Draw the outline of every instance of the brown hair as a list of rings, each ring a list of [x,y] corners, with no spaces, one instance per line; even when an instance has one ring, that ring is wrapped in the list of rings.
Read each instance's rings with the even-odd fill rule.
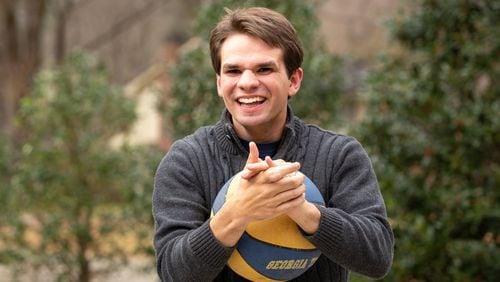
[[[210,53],[213,67],[216,73],[220,75],[221,67],[221,60],[220,53],[221,47],[225,40],[233,33],[242,33],[259,38],[271,46],[280,48],[283,52],[283,57],[288,76],[290,76],[301,66],[303,59],[303,50],[302,45],[296,31],[290,22],[284,16],[279,13],[269,9],[260,7],[252,7],[254,8],[238,9],[233,11],[226,9],[227,14],[223,17],[212,31],[210,37]]]

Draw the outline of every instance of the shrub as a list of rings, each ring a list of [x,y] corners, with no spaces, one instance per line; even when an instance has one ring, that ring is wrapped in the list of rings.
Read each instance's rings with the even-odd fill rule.
[[[12,209],[8,221],[2,224],[4,244],[0,246],[0,253],[6,258],[3,262],[17,262],[18,270],[25,273],[31,270],[37,273],[51,273],[55,280],[68,281],[87,281],[101,272],[107,272],[127,262],[129,256],[135,254],[152,254],[150,243],[152,224],[150,212],[151,182],[160,155],[147,148],[132,147],[125,145],[112,147],[110,142],[112,137],[127,130],[135,120],[135,103],[124,96],[118,88],[111,85],[106,70],[92,57],[82,53],[70,55],[59,67],[41,72],[35,80],[33,93],[22,100],[19,122],[26,134],[16,172],[11,179],[9,206],[17,208]]]
[[[499,265],[500,221],[499,194],[500,178],[500,120],[497,115],[500,110],[499,70],[500,30],[499,22],[500,8],[497,1],[440,1],[422,0],[411,13],[393,22],[393,35],[402,48],[401,56],[386,58],[381,68],[370,77],[368,90],[369,106],[365,121],[352,133],[364,143],[372,157],[388,207],[388,211],[393,220],[396,239],[396,251],[394,265],[388,280],[403,281],[497,281],[500,277]]]

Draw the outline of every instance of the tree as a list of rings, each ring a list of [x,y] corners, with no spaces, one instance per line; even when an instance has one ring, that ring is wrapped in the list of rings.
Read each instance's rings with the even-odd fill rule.
[[[172,70],[173,84],[167,104],[163,106],[167,122],[173,127],[174,138],[178,138],[191,133],[200,126],[214,123],[220,116],[224,105],[217,95],[215,79],[215,74],[211,66],[208,43],[210,31],[224,13],[225,6],[231,9],[252,6],[262,6],[271,8],[284,14],[295,26],[303,43],[305,51],[305,60],[303,66],[305,77],[299,94],[290,100],[295,113],[306,120],[328,127],[335,123],[340,123],[340,108],[338,104],[342,87],[341,60],[326,51],[317,33],[318,23],[315,12],[315,8],[319,5],[319,1],[264,1],[260,0],[246,1],[225,0],[223,1],[212,1],[207,5],[203,7],[195,22],[195,33],[197,41],[193,40],[191,46],[186,46],[179,62]]]
[[[27,132],[26,142],[22,147],[22,156],[16,164],[17,172],[12,176],[8,193],[12,196],[6,201],[11,213],[0,218],[0,227],[4,244],[0,245],[0,263],[17,262],[23,272],[30,270],[51,272],[59,281],[90,281],[93,276],[126,262],[127,256],[136,252],[152,254],[150,243],[152,221],[150,211],[151,180],[160,156],[147,148],[131,147],[126,145],[112,146],[111,140],[113,136],[127,131],[135,119],[135,103],[124,96],[118,88],[110,85],[107,71],[91,56],[79,53],[70,56],[58,67],[38,74],[35,80],[33,93],[22,99],[19,122]]]
[[[412,12],[394,21],[393,35],[402,48],[402,56],[385,59],[382,67],[371,76],[367,93],[369,107],[365,121],[352,133],[366,145],[378,174],[396,236],[396,249],[394,265],[388,280],[403,281],[494,281],[500,280],[500,251],[498,247],[500,240],[500,192],[500,120],[498,116],[500,109],[500,65],[498,61],[500,46],[500,6],[498,1],[467,0],[461,1],[443,1],[421,0]]]
[[[1,132],[10,137],[13,134],[12,129],[12,120],[16,112],[18,100],[28,92],[27,88],[32,75],[37,69],[40,63],[40,51],[41,39],[40,37],[43,20],[46,14],[46,4],[43,0],[28,4],[9,0],[0,0],[0,7],[1,31],[5,34],[6,44],[0,45],[0,58],[4,59],[1,65],[4,70],[1,77],[2,85],[0,99],[0,126]],[[20,9],[24,12],[20,14]]]
[[[36,1],[16,0],[0,0],[0,36],[5,39],[5,43],[0,44],[0,134],[5,135],[8,141],[15,140],[20,133],[15,132],[14,119],[17,113],[20,99],[30,93],[33,77],[39,69],[44,60],[44,52],[42,52],[43,36],[47,31],[47,18],[54,15],[55,21],[54,37],[55,41],[54,55],[56,62],[60,62],[65,54],[65,35],[66,17],[70,12],[76,0],[40,0]]]

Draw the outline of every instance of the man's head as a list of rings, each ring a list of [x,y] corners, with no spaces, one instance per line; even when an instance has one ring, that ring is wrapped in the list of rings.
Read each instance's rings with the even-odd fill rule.
[[[232,34],[240,33],[259,38],[272,47],[280,48],[283,52],[283,58],[287,71],[288,76],[292,75],[301,65],[303,60],[303,52],[302,45],[293,26],[284,16],[276,12],[266,8],[254,7],[255,8],[240,9],[228,12],[211,32],[210,41],[210,49],[213,68],[217,74],[220,74],[221,68],[221,56],[220,51],[223,43]]]

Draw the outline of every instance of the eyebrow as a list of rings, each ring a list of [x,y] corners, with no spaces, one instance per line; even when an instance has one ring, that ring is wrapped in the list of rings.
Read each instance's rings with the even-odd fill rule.
[[[225,64],[221,67],[224,69],[234,69],[240,67],[236,64],[227,64],[229,63]]]
[[[266,62],[265,62],[257,64],[258,69],[259,68],[266,67],[276,68],[279,66],[273,61],[268,61]],[[236,69],[240,67],[238,64],[227,63],[222,66],[223,69]]]
[[[269,62],[264,62],[257,65],[259,67],[271,67],[276,68],[278,67],[276,63],[273,61],[267,61]]]

